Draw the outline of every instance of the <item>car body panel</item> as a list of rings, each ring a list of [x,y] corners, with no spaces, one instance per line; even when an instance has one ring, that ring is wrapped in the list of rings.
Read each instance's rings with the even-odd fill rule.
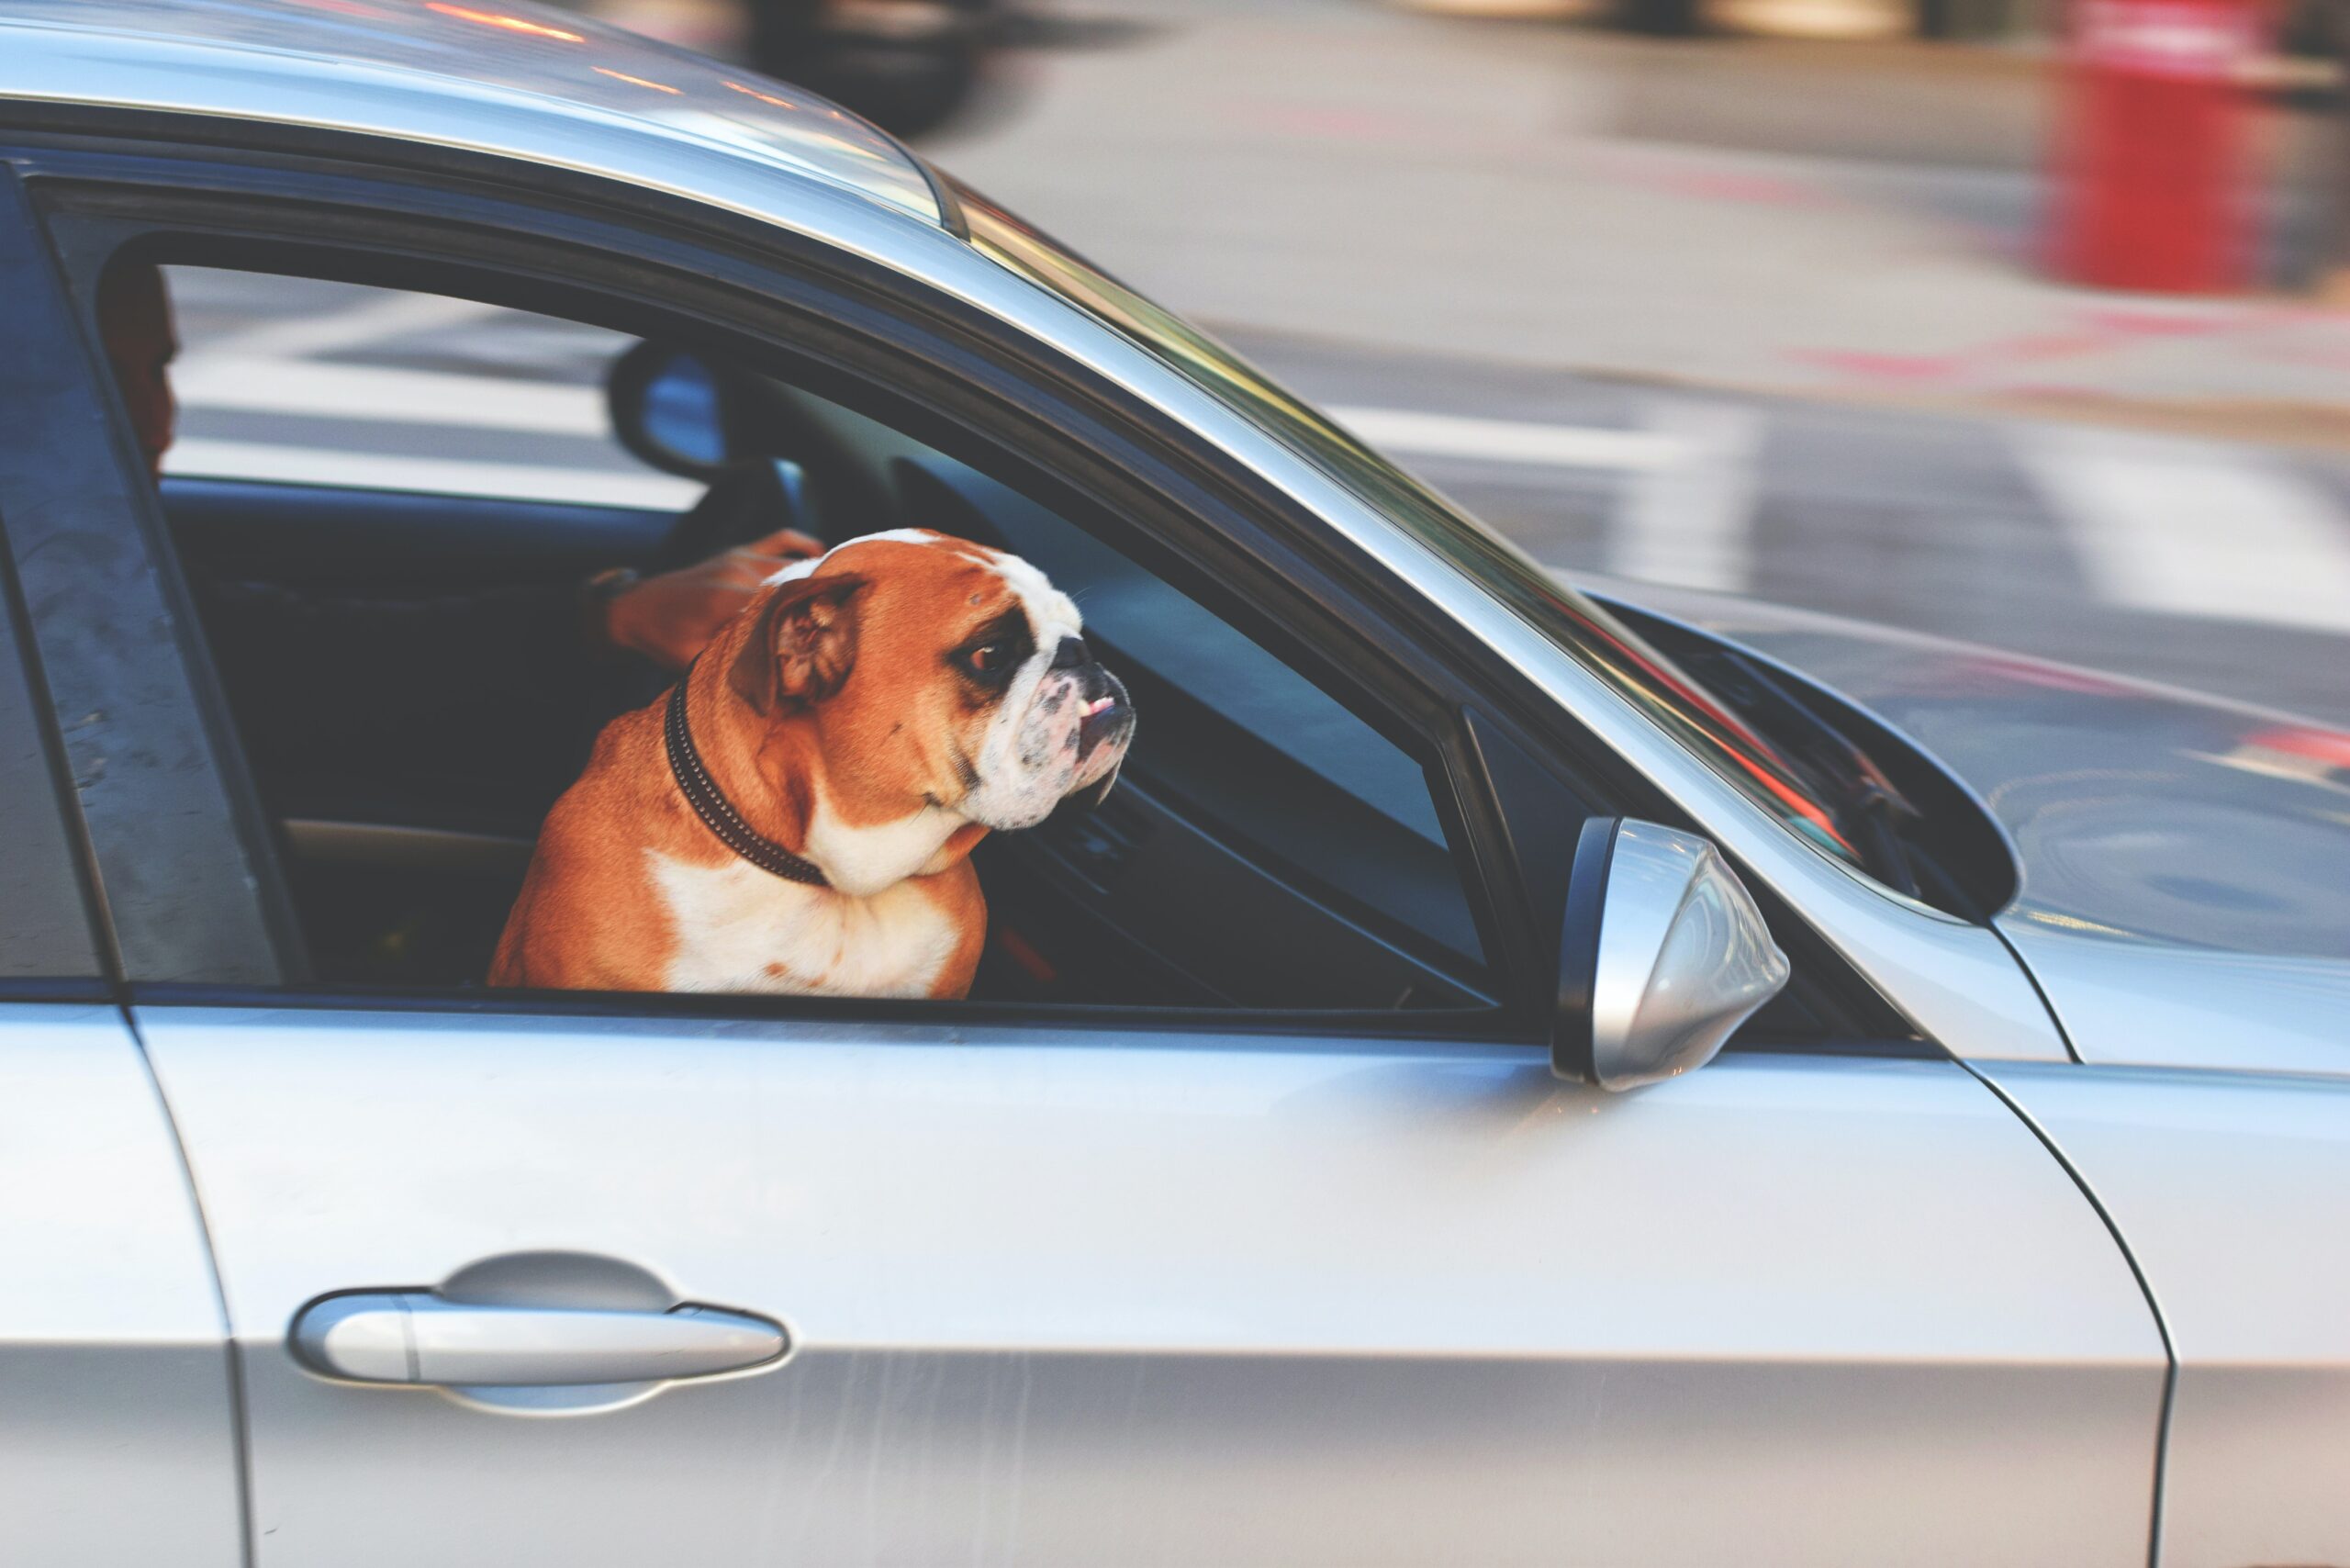
[[[1968,786],[2010,836],[2022,868],[2020,891],[1995,923],[2039,980],[2077,1054],[2090,1062],[2350,1073],[2350,735],[2263,710],[1889,628],[1692,591],[1578,578],[1592,589],[1737,642],[1815,678],[1902,732]]]
[[[2165,1568],[2242,1568],[2243,1564],[2350,1562],[2350,1082],[2296,1075],[1999,1064],[1984,1072],[2042,1129],[2098,1197],[2149,1282],[2178,1362],[2169,1419],[2159,1560]]]
[[[728,200],[712,185],[738,184],[731,201],[768,212],[775,204],[744,194],[818,182],[936,225],[940,203],[923,168],[884,132],[813,95],[528,0],[351,0],[330,6],[296,0],[11,0],[0,14],[0,98],[193,114],[395,137],[411,142],[517,157],[716,201]]]
[[[2350,962],[2263,956],[2182,947],[2042,927],[2003,917],[1998,924],[2046,991],[2068,1036],[2083,1060],[2098,1064],[2172,1066],[2350,1075]]]
[[[0,1002],[0,1562],[63,1565],[233,1565],[244,1561],[233,1377],[204,1231],[162,1104],[119,1011],[95,1005]]]
[[[1632,1095],[1561,1085],[1539,1049],[1159,1033],[147,1009],[140,1019],[205,1193],[249,1386],[260,1563],[513,1561],[507,1539],[567,1562],[733,1562],[1881,1563],[1890,1540],[1914,1563],[2143,1563],[2165,1361],[2151,1310],[2100,1220],[2036,1137],[1975,1079],[1947,1061],[1742,1054]],[[487,1409],[443,1393],[336,1383],[300,1370],[283,1348],[295,1313],[328,1291],[431,1285],[487,1257],[547,1247],[650,1270],[685,1298],[778,1319],[795,1343],[786,1362],[557,1421]]]

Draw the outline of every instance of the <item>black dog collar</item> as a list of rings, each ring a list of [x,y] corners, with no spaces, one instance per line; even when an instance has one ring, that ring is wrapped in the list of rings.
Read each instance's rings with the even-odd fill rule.
[[[818,867],[756,832],[722,794],[704,766],[690,735],[686,709],[686,692],[691,673],[674,686],[667,700],[665,725],[667,760],[675,781],[701,821],[724,846],[742,858],[780,879],[818,887],[829,887],[828,879]]]

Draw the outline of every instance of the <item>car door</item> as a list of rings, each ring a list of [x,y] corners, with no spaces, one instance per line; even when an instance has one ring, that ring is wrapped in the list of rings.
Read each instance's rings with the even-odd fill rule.
[[[259,1559],[264,1564],[499,1562],[2143,1562],[2163,1360],[2143,1301],[2094,1214],[2028,1132],[1971,1076],[1943,1061],[1735,1054],[1686,1079],[1617,1098],[1561,1086],[1526,1047],[1173,1030],[1005,1029],[189,1006],[142,1010],[140,1024],[190,1147],[214,1226],[245,1372]],[[324,1294],[454,1288],[464,1300],[533,1306],[699,1304],[773,1319],[791,1341],[783,1361],[708,1380],[529,1393],[338,1383],[304,1368],[286,1348],[297,1316]]]
[[[2350,1454],[2350,1081],[2339,1076],[2164,1067],[2098,1067],[2008,1063],[1987,1073],[2050,1137],[2098,1198],[2135,1257],[2162,1311],[2178,1367],[2168,1417],[2159,1552],[2165,1568],[2221,1568],[2249,1562],[2331,1562],[2350,1559],[2350,1507],[2344,1507],[2344,1454]]]
[[[1524,1010],[1448,1016],[905,1009],[668,998],[367,997],[305,982],[232,749],[203,718],[201,658],[175,644],[176,708],[146,668],[86,655],[77,668],[127,689],[115,723],[158,734],[108,768],[116,790],[173,770],[189,919],[149,898],[114,907],[139,1028],[185,1148],[211,1231],[242,1379],[254,1554],[260,1563],[518,1562],[2143,1562],[2165,1361],[2144,1299],[2098,1215],[2030,1130],[1966,1070],[1917,1042],[1846,1041],[1733,1055],[1696,1074],[1622,1097],[1560,1086]],[[146,822],[91,811],[96,863],[126,866]],[[1415,711],[1428,749],[1457,759],[1456,712],[1432,695]],[[109,542],[161,553],[127,489]],[[1067,398],[1043,380],[986,388],[1004,407]],[[1315,628],[1378,612],[1342,587]],[[1437,672],[1449,656],[1405,643],[1385,663]],[[1446,777],[1478,812],[1486,780],[1465,767]],[[1368,665],[1362,645],[1315,649],[1325,666]],[[1467,883],[1504,869],[1463,854]]]
[[[62,1565],[229,1564],[242,1561],[241,1504],[231,1367],[211,1263],[169,1120],[115,996],[85,901],[76,832],[60,809],[56,718],[24,662],[26,585],[0,548],[0,1562]],[[0,539],[12,545],[41,532],[44,498],[26,476],[61,462],[28,386],[49,323],[25,312],[26,294],[0,282]],[[24,234],[0,185],[0,279],[25,261]]]
[[[0,1000],[0,1562],[60,1565],[235,1564],[244,1560],[233,1374],[204,1237],[167,1117],[140,1051],[117,1009],[106,1003]]]

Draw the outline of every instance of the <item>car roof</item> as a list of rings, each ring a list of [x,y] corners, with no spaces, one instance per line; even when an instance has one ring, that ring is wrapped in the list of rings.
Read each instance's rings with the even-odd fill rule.
[[[778,199],[811,184],[846,191],[936,225],[946,221],[927,170],[883,131],[815,95],[527,0],[0,0],[0,106],[6,101],[217,117],[269,125],[356,132],[510,156],[744,207],[746,173]]]

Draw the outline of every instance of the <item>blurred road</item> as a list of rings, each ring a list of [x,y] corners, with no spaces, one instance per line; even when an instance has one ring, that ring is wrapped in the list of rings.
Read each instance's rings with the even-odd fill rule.
[[[1348,409],[1391,404],[1408,386],[1413,412],[1350,417],[1356,428],[1547,563],[1631,578],[1718,589],[1973,641],[2273,705],[2350,728],[2350,458],[2249,444],[2044,421],[1874,410],[1771,397],[1681,394],[1628,383],[1427,359],[1406,362],[1257,339],[1239,346],[1310,398]],[[1419,410],[1474,421],[1465,427],[1413,417]]]
[[[2350,728],[2350,459],[2086,426],[1857,409],[1761,396],[1695,393],[1476,359],[1356,349],[1252,331],[1237,345],[1552,565],[1737,592],[1934,632],[2256,700]],[[379,296],[231,274],[182,273],[176,286],[188,354],[176,375],[185,409],[178,471],[684,507],[698,487],[642,468],[608,439],[598,380],[622,338],[436,298]]]
[[[2050,281],[2038,263],[2056,86],[2044,54],[1958,46],[1643,39],[1575,27],[1423,16],[1375,0],[1032,0],[1066,16],[1006,57],[998,109],[924,146],[940,162],[1158,298],[1237,340],[1254,329],[1374,349],[1852,400],[2097,417],[2152,401],[2219,430],[2295,428],[2350,443],[2350,316],[2283,296],[2174,300],[2098,293]],[[2280,275],[2306,262],[2333,123],[2317,116],[2264,111],[2258,128],[2273,177],[2247,201],[2262,214]]]

